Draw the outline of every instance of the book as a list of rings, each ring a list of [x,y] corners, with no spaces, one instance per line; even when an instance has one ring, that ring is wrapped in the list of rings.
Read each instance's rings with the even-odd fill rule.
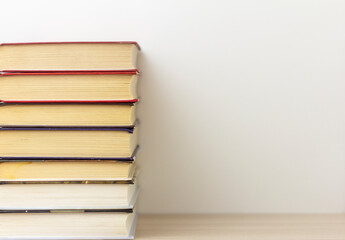
[[[133,160],[137,147],[137,127],[133,128],[119,128],[115,127],[101,128],[94,127],[74,128],[61,127],[49,128],[41,127],[43,128],[2,127],[0,130],[0,158],[12,160],[19,159],[84,159],[108,159],[128,161]]]
[[[65,126],[75,127],[84,126],[96,126],[100,127],[105,126],[130,127],[134,127],[136,119],[135,108],[135,102],[117,102],[113,103],[91,102],[71,102],[67,103],[61,102],[41,102],[37,103],[29,102],[22,102],[16,101],[15,103],[11,102],[4,102],[4,104],[0,104],[0,125],[3,126]]]
[[[40,239],[76,239],[80,240],[93,239],[133,239],[136,219],[136,213],[116,212],[74,212],[64,212],[42,213],[0,213],[0,240],[17,239],[35,240]]]
[[[0,162],[0,183],[13,182],[48,182],[84,181],[88,182],[93,181],[132,181],[136,167],[134,163],[129,162],[107,161],[73,161],[69,160],[61,161],[10,161]]]
[[[75,209],[88,210],[99,210],[103,211],[105,210],[120,211],[124,210],[129,211],[133,209],[138,192],[136,181],[132,184],[102,184],[48,184],[4,184],[0,185],[0,216],[2,212],[16,211],[47,210],[51,211],[58,210],[71,210]]]
[[[16,70],[20,71],[33,70],[102,70],[127,69],[137,69],[137,54],[140,48],[136,42],[42,42],[40,43],[4,43],[0,45],[0,70]]]
[[[134,69],[123,71],[64,71],[60,72],[48,71],[40,71],[20,72],[10,71],[0,73],[0,92],[1,100],[6,101],[13,100],[36,101],[53,100],[51,101],[62,100],[75,100],[79,101],[86,100],[97,100],[101,101],[108,100],[129,100],[138,99],[137,90],[138,70]]]

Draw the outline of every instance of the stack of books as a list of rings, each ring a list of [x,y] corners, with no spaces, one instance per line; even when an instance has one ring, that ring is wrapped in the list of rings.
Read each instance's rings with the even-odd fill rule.
[[[133,239],[136,219],[135,203],[138,195],[137,170],[134,159],[138,148],[135,108],[138,100],[136,88],[138,78],[137,61],[137,54],[140,49],[136,42],[52,42],[48,43],[31,43],[1,44],[0,49],[0,97],[1,101],[0,114],[0,239]]]

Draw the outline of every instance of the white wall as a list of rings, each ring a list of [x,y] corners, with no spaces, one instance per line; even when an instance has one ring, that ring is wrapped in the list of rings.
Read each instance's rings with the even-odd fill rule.
[[[345,2],[332,0],[300,0],[278,1],[271,0],[187,1],[123,1],[7,1],[1,1],[0,25],[2,42],[42,41],[138,40],[143,49],[140,60],[142,72],[140,87],[142,101],[140,105],[142,151],[139,160],[142,167],[141,183],[142,187],[140,210],[146,213],[223,213],[330,212],[345,213]]]

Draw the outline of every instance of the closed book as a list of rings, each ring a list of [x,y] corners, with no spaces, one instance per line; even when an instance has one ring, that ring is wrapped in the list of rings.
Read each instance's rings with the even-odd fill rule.
[[[0,159],[16,160],[23,159],[69,159],[73,160],[78,159],[85,159],[116,160],[129,161],[133,160],[137,147],[137,128],[100,127],[102,128],[93,127],[75,128],[63,127],[47,128],[43,127],[39,128],[15,127],[2,127],[0,130]]]
[[[137,54],[139,50],[139,45],[135,42],[43,42],[39,43],[4,43],[0,45],[0,70],[17,70],[21,71],[32,70],[102,70],[125,69],[133,69],[137,68]]]
[[[9,71],[0,73],[0,92],[1,100],[6,101],[17,100],[32,101],[71,101],[96,100],[100,101],[115,100],[132,100],[137,98],[137,89],[138,71],[134,69],[123,71],[62,71],[58,72],[54,71],[37,71],[23,72]],[[1,45],[0,47],[0,56],[1,54]]]
[[[33,213],[0,213],[0,240],[10,239],[14,240],[19,239],[31,240],[44,239],[60,239],[69,240],[73,239],[78,240],[109,239],[133,239],[134,235],[136,218],[136,211],[131,213],[121,212],[83,212],[74,211],[70,212]]]
[[[130,182],[133,180],[134,174],[136,168],[134,163],[130,162],[108,161],[74,161],[70,160],[60,161],[17,161],[10,160],[6,161],[0,162],[0,183],[23,182],[39,183],[60,182],[64,183],[68,181],[77,182],[109,181],[126,182]]]
[[[96,126],[100,127],[105,126],[132,127],[136,121],[135,106],[135,101],[127,102],[92,102],[88,101],[84,102],[50,102],[35,102],[18,101],[14,102],[4,102],[0,106],[0,126],[7,126],[71,126],[75,127]]]
[[[123,211],[131,211],[134,206],[138,192],[136,181],[133,183],[126,183],[107,184],[103,183],[79,184],[51,184],[47,183],[43,184],[4,184],[0,185],[0,214],[4,212],[14,212],[40,210],[54,211],[57,210],[68,210],[79,209],[93,211],[100,210]]]

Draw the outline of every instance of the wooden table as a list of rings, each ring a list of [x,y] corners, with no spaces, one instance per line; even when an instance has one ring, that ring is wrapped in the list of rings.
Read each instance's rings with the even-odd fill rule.
[[[213,240],[273,240],[345,240],[345,215],[298,215],[292,214],[290,215],[140,215],[137,228],[136,240]]]

